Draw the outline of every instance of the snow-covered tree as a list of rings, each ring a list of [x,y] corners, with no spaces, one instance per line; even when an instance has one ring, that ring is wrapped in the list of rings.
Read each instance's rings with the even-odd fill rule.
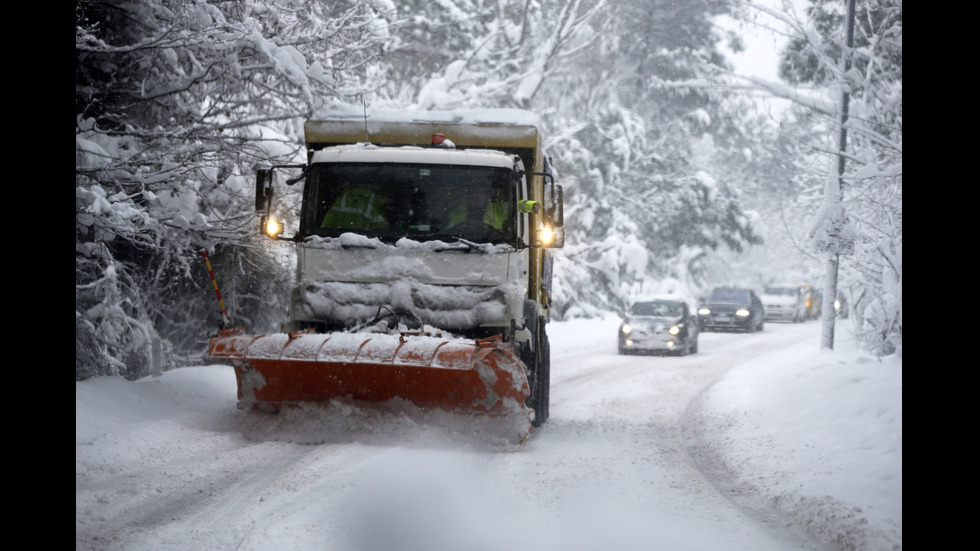
[[[772,158],[787,186],[777,185],[790,193],[782,197],[780,215],[803,213],[808,217],[805,232],[789,224],[786,233],[796,248],[825,262],[826,291],[823,346],[833,346],[833,293],[848,297],[864,347],[877,354],[901,353],[902,147],[902,8],[900,0],[854,0],[854,18],[847,17],[848,0],[811,0],[804,13],[797,13],[787,1],[782,11],[751,2],[740,3],[733,13],[747,21],[784,28],[790,41],[781,55],[779,73],[783,82],[769,82],[756,77],[732,75],[722,70],[711,84],[787,100],[792,104],[780,122],[778,148],[786,152]],[[851,43],[848,47],[847,20],[853,21]]]
[[[751,105],[728,87],[704,85],[725,68],[712,18],[737,4],[733,1],[611,3],[607,0],[405,0],[339,0],[331,2],[184,0],[124,0],[108,3],[79,0],[76,9],[76,378],[105,373],[139,378],[154,368],[199,362],[208,335],[223,318],[200,251],[207,250],[232,320],[262,331],[279,328],[292,275],[290,245],[259,238],[254,203],[254,170],[276,164],[305,162],[301,122],[324,109],[381,106],[424,108],[521,107],[536,111],[544,121],[551,161],[566,192],[566,247],[556,252],[555,301],[558,318],[619,310],[639,294],[704,292],[718,277],[713,268],[738,255],[756,254],[775,227],[757,212],[779,212],[794,245],[803,240],[797,219],[812,215],[828,164],[812,164],[832,153],[832,144],[812,137],[833,134],[834,102],[802,97],[784,86],[764,89],[792,96],[802,108],[781,124],[751,114]],[[854,254],[842,264],[842,280],[865,323],[867,340],[883,352],[901,341],[901,106],[900,3],[896,27],[891,3],[881,1],[864,15],[866,40],[850,52],[854,69],[844,74],[835,70],[833,38],[800,25],[800,37],[817,40],[798,50],[796,83],[852,86],[848,167],[842,199],[850,224],[859,231]],[[295,187],[276,186],[287,224],[298,200]],[[829,14],[832,2],[817,2]]]
[[[79,0],[76,11],[76,377],[99,373],[121,374],[134,378],[147,374],[155,344],[168,365],[200,359],[185,355],[206,339],[205,319],[216,323],[221,317],[200,252],[209,249],[225,283],[243,292],[227,293],[238,318],[265,324],[278,313],[275,299],[286,275],[268,245],[255,242],[257,223],[249,175],[257,165],[302,159],[301,119],[326,103],[348,99],[374,87],[383,70],[376,63],[388,39],[386,18],[394,9],[384,0],[355,0],[321,3],[274,1],[217,2],[172,0],[97,2]]]
[[[678,292],[703,293],[710,284],[704,262],[719,249],[739,250],[758,241],[751,215],[743,211],[737,180],[730,179],[733,167],[703,161],[702,148],[729,148],[727,135],[741,113],[727,110],[725,95],[704,89],[662,86],[666,82],[684,82],[704,76],[706,61],[724,63],[717,48],[721,38],[712,32],[711,17],[726,10],[726,2],[653,2],[617,4],[595,30],[592,45],[558,71],[543,88],[545,110],[553,115],[555,163],[567,185],[568,244],[563,252],[556,302],[571,315],[590,313],[581,300],[620,311],[638,295],[652,293],[680,281]]]
[[[841,280],[844,296],[850,296],[863,343],[876,354],[901,353],[902,333],[902,4],[898,0],[855,0],[853,16],[848,14],[845,1],[813,0],[807,12],[812,26],[790,43],[781,61],[780,74],[790,82],[824,85],[844,98],[832,104],[836,109],[813,113],[818,123],[835,131],[832,135],[847,139],[843,150],[841,140],[828,148],[826,143],[813,143],[814,148],[832,153],[824,181],[823,201],[810,227],[815,250],[840,259],[843,275]],[[850,45],[844,29],[853,28]]]

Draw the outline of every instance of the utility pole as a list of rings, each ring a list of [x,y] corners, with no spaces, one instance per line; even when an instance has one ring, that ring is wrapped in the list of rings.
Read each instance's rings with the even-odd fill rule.
[[[826,267],[823,304],[821,305],[823,325],[822,347],[833,350],[834,345],[834,335],[836,319],[836,310],[834,306],[837,296],[839,261],[841,247],[837,246],[830,249]],[[844,80],[841,84],[840,123],[838,139],[838,148],[837,179],[827,177],[828,187],[824,192],[824,202],[835,201],[842,202],[843,178],[845,168],[848,112],[849,112],[849,88]],[[848,0],[845,23],[844,42],[839,63],[842,79],[845,79],[850,66],[850,52],[853,47],[855,8],[855,0]]]

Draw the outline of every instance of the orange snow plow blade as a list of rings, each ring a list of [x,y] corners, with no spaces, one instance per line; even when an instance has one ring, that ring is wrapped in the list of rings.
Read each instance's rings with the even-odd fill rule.
[[[348,398],[365,403],[376,403],[401,398],[422,409],[438,408],[447,412],[493,416],[533,413],[524,403],[530,392],[523,364],[516,357],[511,347],[503,343],[499,336],[474,341],[445,339],[428,336],[349,333],[318,334],[307,331],[252,336],[244,334],[244,328],[222,329],[210,342],[209,353],[212,359],[231,359],[237,379],[239,408],[275,411],[287,406],[330,401],[337,398]]]

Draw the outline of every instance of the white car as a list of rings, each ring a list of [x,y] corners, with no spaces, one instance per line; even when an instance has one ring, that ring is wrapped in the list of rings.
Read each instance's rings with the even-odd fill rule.
[[[801,322],[805,320],[807,316],[806,294],[800,285],[792,284],[774,284],[766,286],[760,298],[764,307],[766,321],[778,321]]]

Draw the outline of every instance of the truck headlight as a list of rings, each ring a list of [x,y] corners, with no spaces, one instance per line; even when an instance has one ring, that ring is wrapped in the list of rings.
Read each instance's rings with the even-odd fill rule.
[[[269,238],[276,239],[282,233],[283,229],[282,224],[274,217],[270,215],[263,220],[263,231]]]
[[[545,246],[551,243],[554,239],[554,233],[551,228],[542,226],[537,229],[536,233],[537,241],[539,245]]]

